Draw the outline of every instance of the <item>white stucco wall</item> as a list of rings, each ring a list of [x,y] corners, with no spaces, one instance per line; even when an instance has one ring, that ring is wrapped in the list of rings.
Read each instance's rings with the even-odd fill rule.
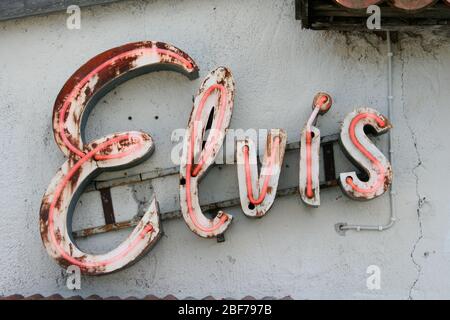
[[[129,1],[82,10],[82,30],[67,30],[65,13],[0,22],[0,151],[0,295],[40,293],[44,294],[120,296],[173,295],[180,297],[243,297],[247,295],[304,298],[450,298],[450,206],[447,183],[450,179],[449,118],[450,48],[448,38],[425,32],[420,35],[402,34],[394,47],[394,142],[398,224],[386,232],[350,232],[344,237],[333,230],[336,222],[365,223],[387,223],[389,204],[387,195],[374,201],[359,203],[344,197],[338,188],[321,191],[322,203],[320,209],[309,209],[301,204],[298,196],[279,198],[266,218],[256,221],[245,218],[238,207],[227,210],[236,217],[224,243],[199,238],[189,231],[182,219],[164,221],[165,235],[153,250],[132,267],[108,276],[82,278],[82,290],[73,293],[65,287],[65,273],[48,256],[41,243],[38,225],[39,208],[42,196],[55,172],[65,159],[54,143],[51,127],[53,101],[67,78],[88,59],[109,48],[139,40],[159,40],[171,43],[188,52],[200,66],[201,78],[218,65],[231,67],[235,77],[237,92],[231,128],[286,128],[289,143],[298,140],[301,129],[309,115],[312,98],[317,91],[326,90],[336,99],[333,109],[319,121],[323,135],[337,133],[345,115],[358,106],[370,106],[386,114],[386,43],[377,36],[301,30],[300,22],[294,19],[294,1],[159,0],[155,1]],[[189,81],[179,75],[164,72],[145,75],[123,84],[99,103],[88,122],[87,135],[90,140],[112,132],[137,129],[151,133],[156,141],[156,153],[146,163],[129,171],[133,173],[170,165],[171,130],[185,127],[191,108],[191,100],[201,80]],[[237,196],[235,166],[213,170],[201,186],[201,201],[223,200]],[[76,212],[74,229],[103,223],[98,193],[92,192],[83,196]],[[153,180],[153,187],[164,211],[178,208],[177,177]],[[80,247],[96,252],[109,250],[126,237],[129,230],[80,240]],[[135,214],[138,206],[131,196],[133,187],[113,189],[114,206],[122,220]],[[369,291],[366,286],[366,268],[377,264],[381,269],[381,290]],[[138,197],[147,196],[145,187],[138,190]],[[376,140],[379,146],[385,145],[387,136]]]

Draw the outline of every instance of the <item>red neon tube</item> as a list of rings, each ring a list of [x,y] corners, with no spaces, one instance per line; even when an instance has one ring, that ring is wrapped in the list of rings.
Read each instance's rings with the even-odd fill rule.
[[[312,153],[311,149],[312,139],[312,133],[311,128],[312,124],[321,110],[324,105],[327,108],[325,112],[329,109],[330,106],[326,105],[330,100],[327,95],[321,94],[315,99],[314,104],[314,110],[309,119],[307,123],[306,130],[306,147],[307,177],[306,196],[310,199],[314,197],[314,192],[312,186]]]
[[[279,148],[280,138],[275,136],[273,148],[272,146],[271,150],[271,155],[269,159],[269,171],[264,180],[263,187],[259,196],[258,199],[254,199],[252,186],[249,159],[249,146],[243,146],[244,156],[244,161],[246,178],[247,194],[249,200],[252,204],[257,205],[261,204],[264,200],[267,193],[268,185],[272,174],[273,166],[275,160],[275,156],[279,153]]]
[[[132,50],[118,55],[106,61],[98,66],[87,75],[78,83],[65,100],[63,105],[59,114],[59,132],[64,144],[74,153],[80,157],[85,156],[85,153],[74,146],[67,137],[64,126],[68,108],[75,98],[81,91],[84,85],[97,74],[113,64],[118,60],[128,56],[157,52],[161,54],[166,54],[183,63],[188,69],[192,67],[192,63],[183,57],[169,50],[153,47],[151,48],[144,48]],[[94,155],[94,159],[99,160],[104,160],[98,155]]]
[[[382,118],[376,115],[368,113],[363,113],[355,117],[351,122],[349,129],[349,133],[351,140],[358,150],[374,164],[377,169],[378,173],[378,177],[377,181],[374,186],[367,189],[363,189],[354,184],[352,177],[347,177],[346,181],[352,188],[354,190],[360,193],[373,193],[383,184],[384,180],[385,173],[385,169],[379,161],[365,148],[361,144],[358,140],[355,134],[355,129],[358,122],[365,118],[371,118],[375,120],[380,127],[385,127],[386,123]]]
[[[85,162],[93,158],[97,154],[106,149],[110,146],[121,141],[138,138],[138,141],[142,143],[141,136],[126,134],[104,142],[83,156],[70,170],[58,186],[55,191],[54,197],[51,203],[49,210],[48,227],[49,227],[51,240],[54,245],[61,256],[72,264],[84,268],[88,268],[105,266],[110,264],[116,262],[131,252],[148,233],[153,231],[153,227],[151,224],[147,224],[138,237],[121,252],[116,255],[106,260],[93,263],[83,262],[73,257],[62,248],[56,236],[54,228],[54,210],[57,202],[58,202],[62,192],[73,176]],[[112,156],[101,156],[105,159],[121,158],[131,154],[142,146],[139,144],[126,151]]]
[[[201,225],[194,214],[192,206],[191,189],[191,177],[196,177],[203,166],[206,158],[210,156],[212,147],[216,141],[218,129],[220,129],[222,125],[225,113],[226,105],[227,90],[223,85],[215,84],[208,88],[204,93],[200,102],[199,107],[195,116],[195,120],[193,125],[191,138],[188,149],[188,159],[186,171],[186,196],[189,216],[196,227],[205,232],[211,232],[217,229],[227,221],[228,217],[224,214],[220,219],[220,221],[211,227],[206,227]],[[201,121],[202,112],[206,102],[211,93],[216,90],[220,90],[219,116],[217,125],[213,131],[213,136],[210,144],[206,145],[198,165],[193,168],[192,164],[194,161],[194,155],[195,139],[196,135],[195,130],[195,122]]]

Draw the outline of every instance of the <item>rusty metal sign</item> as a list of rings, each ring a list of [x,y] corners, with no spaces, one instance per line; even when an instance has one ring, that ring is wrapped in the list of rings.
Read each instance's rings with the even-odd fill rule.
[[[198,198],[198,185],[200,180],[214,161],[223,143],[225,132],[229,125],[231,119],[234,99],[234,81],[230,70],[221,66],[209,74],[203,82],[195,98],[192,112],[189,121],[188,128],[184,142],[183,151],[180,168],[180,204],[184,219],[191,230],[201,237],[210,238],[223,234],[231,222],[232,216],[221,211],[212,220],[206,217],[201,210]],[[213,113],[212,129],[206,141],[205,147],[202,149],[206,127],[211,113]]]
[[[142,216],[138,216],[129,221],[116,223],[110,189],[104,182],[96,184],[101,196],[106,225],[76,232],[81,237],[125,228],[134,227],[128,238],[116,248],[106,253],[97,255],[84,252],[74,242],[71,227],[74,208],[79,198],[97,175],[106,170],[117,170],[135,165],[150,158],[155,147],[152,137],[145,132],[135,131],[110,134],[87,144],[84,138],[84,127],[89,113],[100,98],[117,85],[143,73],[161,70],[170,70],[182,73],[192,80],[198,78],[198,67],[186,53],[171,45],[159,42],[138,42],[111,49],[93,58],[76,71],[61,89],[54,106],[52,123],[56,143],[67,158],[52,180],[43,198],[40,213],[40,230],[43,243],[49,255],[64,268],[75,265],[85,274],[92,275],[106,274],[125,268],[139,259],[155,245],[162,235],[162,226],[158,203],[156,195]],[[224,233],[229,227],[233,217],[221,210],[227,207],[240,205],[245,215],[252,218],[263,218],[272,206],[277,196],[291,195],[299,191],[301,198],[308,206],[320,206],[320,188],[336,186],[337,182],[334,160],[333,145],[338,140],[336,136],[322,137],[316,125],[317,118],[331,109],[332,97],[325,93],[318,93],[315,97],[312,106],[313,111],[302,131],[300,142],[287,143],[287,133],[282,129],[269,129],[259,175],[257,143],[249,137],[240,138],[235,142],[239,193],[239,198],[208,205],[200,205],[198,186],[208,169],[214,165],[223,144],[232,116],[235,92],[235,84],[230,68],[220,67],[207,74],[196,95],[183,142],[179,168],[165,168],[146,175],[149,179],[175,174],[179,174],[180,212],[190,230],[202,238],[216,238],[222,241]],[[376,134],[387,133],[391,127],[389,120],[373,109],[363,108],[350,113],[344,120],[339,139],[344,151],[363,173],[350,172],[341,174],[339,179],[343,193],[356,200],[369,200],[381,196],[392,183],[392,167],[382,152],[369,140],[364,129],[370,126]],[[279,179],[286,151],[300,150],[299,173],[299,184],[291,188],[278,190]],[[324,156],[325,181],[319,181],[320,151],[323,147]],[[203,213],[205,209],[219,209],[217,216],[209,217]],[[135,183],[142,180],[143,173],[139,179],[129,178]]]
[[[83,131],[87,115],[101,96],[120,83],[145,72],[164,69],[178,71],[193,79],[198,76],[198,68],[192,59],[184,52],[168,44],[157,42],[138,42],[109,50],[93,58],[74,73],[61,90],[56,100],[53,112],[53,129],[56,142],[58,146],[68,159],[59,170],[51,182],[43,198],[40,213],[40,228],[42,240],[49,254],[62,266],[76,265],[86,274],[97,275],[113,272],[125,267],[137,260],[157,242],[161,235],[161,227],[157,200],[153,199],[149,208],[128,238],[112,251],[99,255],[95,255],[84,252],[77,247],[71,236],[71,219],[75,204],[87,183],[104,170],[111,170],[135,165],[150,157],[154,149],[154,144],[150,135],[143,132],[128,132],[112,134],[87,144],[83,140]]]
[[[266,148],[260,176],[258,174],[257,148],[254,141],[250,138],[238,140],[236,153],[237,157],[237,169],[239,185],[239,191],[242,210],[246,216],[254,218],[261,218],[269,211],[275,199],[276,194],[287,141],[287,136],[284,130],[280,129],[271,129],[267,136]],[[255,198],[255,191],[259,194]]]

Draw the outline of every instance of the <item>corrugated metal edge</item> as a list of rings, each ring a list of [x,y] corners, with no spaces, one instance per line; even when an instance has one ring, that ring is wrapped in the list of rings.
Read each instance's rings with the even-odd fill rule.
[[[233,298],[216,299],[212,296],[207,296],[201,299],[196,299],[191,297],[187,297],[183,299],[180,299],[173,295],[167,295],[164,297],[158,297],[154,295],[147,295],[143,298],[139,298],[132,296],[124,298],[121,298],[117,296],[102,297],[98,295],[92,295],[84,297],[78,295],[76,296],[64,297],[60,294],[56,294],[48,296],[44,296],[40,294],[36,294],[28,296],[24,296],[19,294],[13,294],[15,295],[4,296],[0,296],[0,300],[237,300]],[[293,300],[292,296],[286,296],[281,298],[277,298],[269,296],[264,297],[260,299],[256,298],[252,296],[246,296],[238,300]]]

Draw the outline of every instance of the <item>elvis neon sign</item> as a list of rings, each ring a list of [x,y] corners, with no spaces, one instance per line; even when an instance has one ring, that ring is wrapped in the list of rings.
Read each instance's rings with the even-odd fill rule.
[[[95,255],[87,253],[78,248],[71,236],[71,220],[75,205],[87,184],[103,171],[133,166],[150,158],[155,146],[152,137],[147,133],[135,131],[111,134],[89,143],[84,142],[83,133],[87,116],[98,100],[110,90],[121,83],[144,73],[161,70],[169,70],[182,73],[190,79],[198,78],[198,67],[191,57],[174,46],[159,42],[136,42],[112,49],[98,55],[90,60],[73,74],[62,88],[55,102],[53,113],[53,130],[56,143],[67,158],[52,180],[43,198],[40,211],[40,230],[43,243],[49,255],[64,267],[76,264],[84,274],[95,275],[106,274],[125,268],[139,259],[158,241],[162,234],[159,209],[156,197],[128,238],[116,248],[104,254]],[[198,196],[198,184],[215,160],[222,146],[232,115],[235,87],[233,76],[229,68],[219,67],[208,74],[196,94],[183,145],[180,169],[180,205],[183,217],[190,230],[204,238],[217,237],[227,231],[233,216],[221,211],[212,220],[202,213]],[[392,178],[392,170],[388,160],[365,135],[364,127],[369,126],[378,134],[386,133],[391,127],[389,120],[372,108],[360,108],[349,114],[345,119],[341,128],[340,141],[345,152],[368,176],[367,182],[360,180],[354,171],[340,174],[340,185],[345,194],[356,200],[370,200],[380,196],[389,188]],[[270,129],[267,138],[267,143],[260,175],[256,159],[255,141],[249,138],[236,140],[238,184],[242,210],[246,216],[260,218],[266,214],[274,202],[287,141],[287,135],[283,129]],[[319,114],[323,115],[332,107],[332,99],[327,93],[319,93],[313,100],[313,111],[301,134],[299,182],[299,193],[304,203],[310,206],[320,206],[319,171],[320,131],[314,124]],[[213,110],[212,130],[205,140],[208,118]]]

